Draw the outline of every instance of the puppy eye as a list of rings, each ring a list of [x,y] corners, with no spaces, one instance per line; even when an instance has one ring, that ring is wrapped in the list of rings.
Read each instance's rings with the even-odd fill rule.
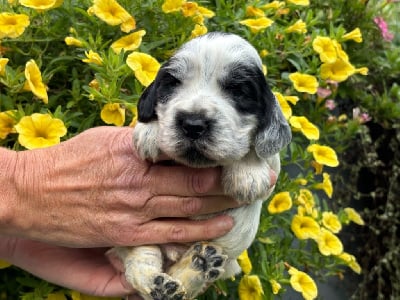
[[[170,96],[174,93],[176,89],[181,83],[181,81],[174,76],[167,72],[166,71],[160,79],[160,83],[159,86],[157,90],[157,95],[161,102],[166,102]]]

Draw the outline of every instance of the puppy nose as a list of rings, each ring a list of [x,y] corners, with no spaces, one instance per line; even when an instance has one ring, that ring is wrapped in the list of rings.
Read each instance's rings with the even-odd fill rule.
[[[183,113],[178,116],[178,125],[181,129],[185,136],[189,138],[194,140],[199,138],[208,132],[209,128],[209,120],[205,117],[203,115],[197,114],[193,114]]]

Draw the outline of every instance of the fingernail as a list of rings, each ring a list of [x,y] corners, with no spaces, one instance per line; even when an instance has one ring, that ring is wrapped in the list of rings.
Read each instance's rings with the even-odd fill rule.
[[[234,221],[232,217],[228,216],[221,216],[219,221],[217,224],[217,229],[222,232],[227,232],[231,230],[234,225]]]

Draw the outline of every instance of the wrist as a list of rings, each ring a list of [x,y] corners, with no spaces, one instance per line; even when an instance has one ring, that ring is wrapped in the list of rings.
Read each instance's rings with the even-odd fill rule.
[[[18,196],[16,184],[15,179],[15,175],[17,159],[17,152],[3,148],[0,148],[0,185],[1,189],[0,198],[0,233],[8,233],[10,228],[12,224],[15,219],[14,211],[18,202]]]

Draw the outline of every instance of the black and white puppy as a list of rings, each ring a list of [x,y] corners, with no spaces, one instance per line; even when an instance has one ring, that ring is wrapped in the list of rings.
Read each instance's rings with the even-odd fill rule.
[[[133,134],[134,143],[143,159],[156,160],[163,152],[177,162],[192,167],[205,167],[222,166],[222,183],[225,193],[248,205],[222,212],[233,217],[235,222],[234,228],[223,237],[186,246],[184,251],[175,245],[153,245],[114,249],[125,265],[127,279],[144,299],[192,299],[217,279],[230,277],[240,271],[236,258],[251,245],[257,231],[262,203],[271,193],[274,187],[275,178],[270,178],[271,168],[278,177],[280,170],[279,151],[291,141],[291,131],[274,96],[268,86],[262,71],[262,64],[257,52],[247,41],[233,34],[210,33],[185,43],[171,59],[162,66],[155,80],[144,92],[138,104],[138,121]]]

